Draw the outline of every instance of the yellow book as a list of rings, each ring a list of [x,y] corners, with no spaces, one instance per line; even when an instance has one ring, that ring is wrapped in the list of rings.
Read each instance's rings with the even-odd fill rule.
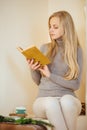
[[[34,46],[26,49],[22,49],[21,47],[16,48],[27,58],[30,59],[34,59],[35,62],[40,62],[41,65],[45,65],[50,63],[50,61],[40,50],[36,47]]]

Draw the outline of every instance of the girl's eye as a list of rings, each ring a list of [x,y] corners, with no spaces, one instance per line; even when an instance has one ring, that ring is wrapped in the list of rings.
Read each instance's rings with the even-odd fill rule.
[[[54,29],[58,29],[58,27],[54,27]]]
[[[60,27],[56,26],[49,26],[49,29],[52,29],[50,28],[54,29],[58,29]]]

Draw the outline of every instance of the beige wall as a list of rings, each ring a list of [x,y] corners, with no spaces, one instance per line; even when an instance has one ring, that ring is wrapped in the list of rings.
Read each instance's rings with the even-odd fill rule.
[[[80,42],[84,50],[85,50],[85,21],[84,8],[84,4],[85,0],[65,0],[67,1],[61,0],[36,0],[38,1],[32,0],[0,0],[0,47],[1,45],[0,52],[0,61],[1,59],[0,68],[0,112],[5,115],[9,115],[7,114],[14,111],[16,106],[24,106],[26,107],[28,112],[32,114],[32,105],[38,91],[38,87],[34,84],[31,78],[29,69],[25,59],[17,50],[16,47],[20,45],[25,48],[26,47],[32,44],[36,44],[39,48],[40,44],[50,41],[49,40],[47,23],[48,21],[48,17],[52,12],[60,10],[66,10],[70,12],[74,19],[77,31],[79,36]],[[85,69],[84,71],[83,78],[80,91],[78,92],[77,93],[81,100],[84,101],[85,99]]]
[[[40,43],[48,42],[47,18],[48,20],[48,1],[46,0],[0,0],[0,60],[1,58],[0,65],[0,113],[7,115],[9,113],[14,111],[16,106],[25,106],[30,113],[31,113],[31,111],[32,103],[36,96],[37,95],[38,87],[32,82],[28,66],[26,61],[24,57],[20,54],[16,48],[18,46],[26,47],[32,44],[36,44],[38,47]]]

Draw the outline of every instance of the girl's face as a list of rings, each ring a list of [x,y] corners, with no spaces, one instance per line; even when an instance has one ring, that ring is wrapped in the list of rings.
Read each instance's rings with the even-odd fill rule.
[[[58,17],[53,17],[50,19],[49,32],[50,36],[52,40],[60,39],[63,35],[64,34],[64,30],[62,26],[60,25],[60,21]]]

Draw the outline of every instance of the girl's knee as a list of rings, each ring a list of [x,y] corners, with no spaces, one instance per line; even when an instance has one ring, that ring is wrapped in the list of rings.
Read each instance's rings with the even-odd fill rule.
[[[73,105],[75,102],[75,98],[71,95],[64,95],[60,100],[61,103],[65,105],[70,105],[68,104],[72,105],[71,104]]]
[[[71,95],[64,95],[60,100],[61,106],[66,109],[67,107],[67,110],[77,110],[78,112],[78,114],[81,110],[81,104],[79,100],[75,97]]]
[[[58,99],[54,97],[44,97],[40,98],[36,99],[36,100],[33,105],[33,110],[36,111],[36,108],[42,110],[46,111],[48,109],[55,107],[57,104],[58,106]]]
[[[54,97],[47,97],[46,102],[45,100],[45,105],[46,109],[50,109],[54,107],[55,108],[58,104],[58,99]]]
[[[71,95],[64,95],[60,100],[62,104],[67,105],[76,105],[81,102],[75,97]]]
[[[38,100],[37,98],[33,104],[33,111],[36,116],[36,117],[45,118],[46,118],[45,111],[45,107],[44,103],[43,98],[38,98]]]

